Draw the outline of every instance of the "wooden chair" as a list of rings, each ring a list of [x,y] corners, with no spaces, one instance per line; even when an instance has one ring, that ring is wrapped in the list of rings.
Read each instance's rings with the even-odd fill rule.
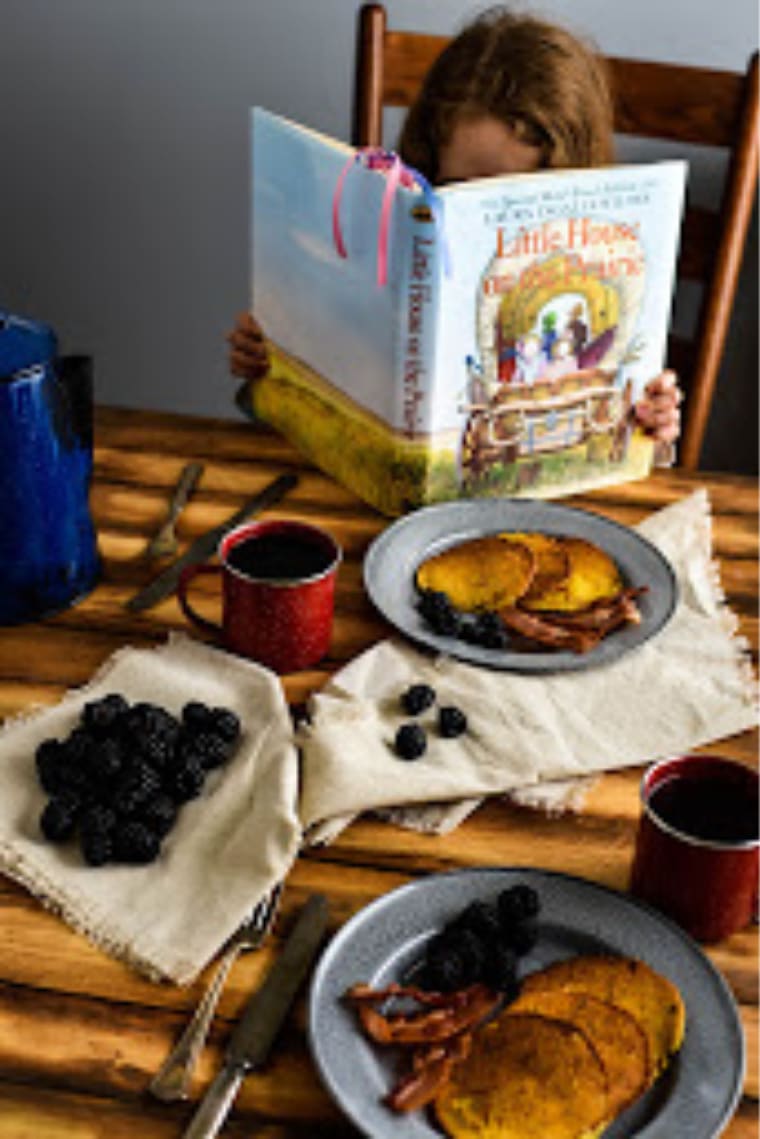
[[[758,174],[758,52],[753,53],[745,74],[618,58],[608,58],[616,99],[615,132],[682,143],[723,147],[731,154],[719,212],[689,207],[685,213],[677,278],[702,283],[703,294],[695,339],[690,342],[670,336],[668,361],[678,372],[686,395],[683,436],[679,446],[681,466],[697,470],[718,372],[729,327],[746,237],[755,199]],[[414,101],[427,71],[450,37],[388,29],[384,5],[373,3],[363,5],[359,19],[354,132],[354,143],[359,146],[382,144],[383,107],[407,107]]]

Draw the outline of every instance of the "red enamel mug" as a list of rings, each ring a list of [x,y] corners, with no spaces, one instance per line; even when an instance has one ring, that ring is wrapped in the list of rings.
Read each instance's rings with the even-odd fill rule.
[[[748,766],[716,755],[693,754],[657,762],[646,771],[641,784],[641,811],[631,878],[631,892],[670,916],[699,942],[717,942],[748,926],[756,916],[758,893],[758,773]]]
[[[219,545],[219,564],[191,566],[182,574],[177,593],[184,613],[194,624],[221,641],[226,649],[261,663],[282,675],[314,666],[329,650],[332,628],[336,573],[343,554],[329,533],[308,524],[285,520],[273,520],[243,524],[227,534]],[[203,618],[190,604],[187,594],[192,580],[201,575],[222,575],[222,624]]]

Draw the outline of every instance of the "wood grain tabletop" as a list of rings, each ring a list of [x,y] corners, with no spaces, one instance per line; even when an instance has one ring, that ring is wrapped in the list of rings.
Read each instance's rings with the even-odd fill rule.
[[[147,1087],[204,990],[212,967],[186,988],[153,983],[94,947],[12,881],[0,876],[0,1139],[168,1139],[180,1136],[220,1062],[224,1044],[245,1000],[276,956],[293,915],[313,889],[328,894],[333,932],[373,899],[401,884],[434,871],[485,865],[527,865],[571,873],[615,889],[626,890],[636,825],[639,769],[604,775],[579,813],[549,817],[493,799],[447,836],[425,836],[368,818],[353,823],[333,844],[303,853],[288,876],[276,929],[259,951],[242,956],[232,970],[188,1102],[166,1105],[151,1098]],[[288,701],[299,706],[332,672],[390,631],[364,595],[361,558],[388,521],[305,462],[277,434],[242,423],[100,407],[95,419],[95,474],[91,502],[103,565],[98,587],[76,605],[48,620],[0,629],[0,715],[5,719],[58,701],[68,689],[82,685],[115,650],[126,645],[148,646],[187,626],[174,595],[139,616],[125,610],[126,599],[157,572],[144,555],[145,543],[164,519],[168,497],[186,461],[202,460],[205,472],[178,525],[180,548],[231,514],[245,499],[283,471],[296,471],[299,485],[268,514],[311,521],[328,529],[343,548],[332,650],[320,667],[282,679]],[[758,661],[758,493],[754,478],[659,470],[647,480],[597,491],[569,500],[630,525],[701,486],[708,487],[714,518],[714,547],[726,596]],[[305,1036],[305,999],[301,995],[265,1068],[247,1076],[223,1133],[231,1139],[255,1134],[270,1139],[356,1136],[323,1089],[311,1060]],[[706,950],[738,1000],[748,1051],[744,1094],[724,1139],[758,1139],[758,936],[754,927]],[[720,742],[720,752],[757,764],[757,733],[748,732]],[[212,616],[217,605],[213,584],[197,583],[198,608]]]

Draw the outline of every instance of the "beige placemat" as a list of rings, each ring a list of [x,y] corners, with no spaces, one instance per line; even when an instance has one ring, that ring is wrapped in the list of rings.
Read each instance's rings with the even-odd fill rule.
[[[68,693],[59,704],[10,721],[0,733],[0,765],[4,787],[0,802],[0,869],[19,882],[95,944],[152,977],[184,984],[192,980],[238,926],[255,902],[287,873],[298,851],[302,831],[296,814],[298,766],[290,716],[278,678],[266,669],[180,636],[155,649],[124,648],[111,657],[87,686]],[[84,703],[116,690],[132,702],[144,700],[160,704],[177,715],[189,699],[232,708],[241,718],[243,733],[234,756],[223,769],[210,773],[201,796],[183,806],[156,862],[147,866],[108,865],[96,868],[85,866],[74,843],[55,846],[43,841],[37,820],[47,798],[36,782],[34,752],[44,737],[64,737],[74,727]]]
[[[637,528],[669,558],[679,581],[680,601],[667,627],[637,650],[602,668],[538,677],[482,669],[447,658],[432,658],[397,640],[382,641],[341,670],[311,702],[311,722],[299,731],[304,763],[299,811],[311,842],[330,841],[357,813],[375,809],[396,823],[431,830],[446,830],[466,816],[484,796],[512,792],[524,802],[554,810],[579,801],[592,775],[679,753],[752,727],[758,720],[747,644],[737,635],[737,621],[726,605],[712,555],[710,504],[706,491],[702,489],[650,516]],[[409,684],[422,681],[433,685],[440,704],[455,703],[468,714],[469,732],[455,740],[441,739],[431,730],[426,755],[411,763],[396,758],[391,743],[403,719],[398,698]],[[433,710],[420,720],[431,724]]]

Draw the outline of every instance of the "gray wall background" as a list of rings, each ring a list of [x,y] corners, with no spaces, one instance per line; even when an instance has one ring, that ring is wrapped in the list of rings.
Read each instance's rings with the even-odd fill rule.
[[[248,304],[248,108],[257,103],[346,140],[350,135],[357,0],[0,0],[0,308],[49,321],[59,333],[63,350],[92,353],[96,367],[96,397],[101,403],[235,417],[232,395],[236,385],[227,372],[225,336],[236,314]],[[527,8],[593,38],[601,52],[741,70],[758,41],[756,0],[635,0],[537,0]],[[757,235],[755,226],[703,463],[715,469],[757,470]],[[450,34],[488,4],[461,0],[388,0],[389,24]],[[724,167],[720,155],[693,151],[689,191],[698,202],[717,198]],[[681,296],[676,304],[676,324],[694,320],[694,297]],[[632,146],[621,157],[659,157],[651,149]],[[391,115],[387,124],[391,144],[398,121]]]

